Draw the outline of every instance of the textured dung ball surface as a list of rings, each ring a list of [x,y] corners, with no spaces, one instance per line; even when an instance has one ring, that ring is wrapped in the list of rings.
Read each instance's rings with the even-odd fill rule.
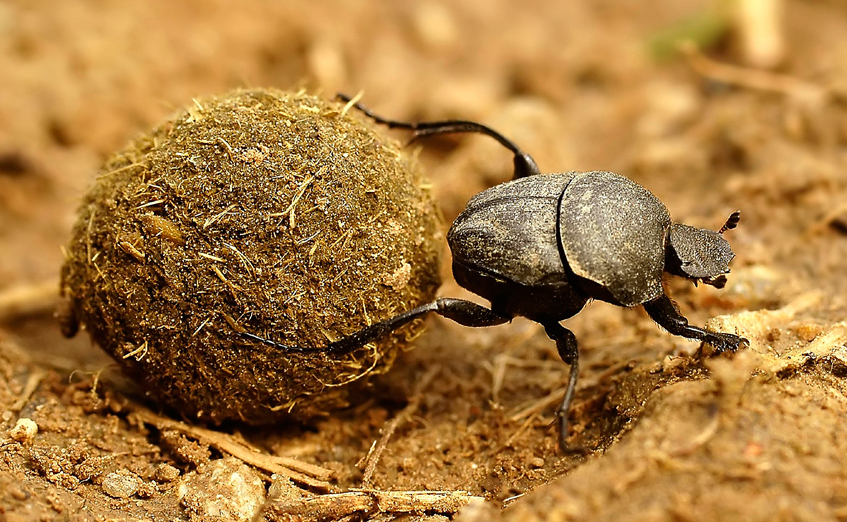
[[[87,328],[94,340],[159,398],[188,416],[215,421],[238,419],[254,424],[270,423],[287,414],[306,418],[347,404],[349,394],[365,376],[388,369],[398,349],[415,331],[414,325],[347,356],[333,359],[323,354],[296,354],[245,340],[237,334],[244,330],[287,345],[318,347],[377,321],[432,300],[439,284],[438,255],[441,238],[434,206],[418,163],[355,111],[344,114],[342,105],[307,95],[270,90],[246,90],[198,101],[109,159],[83,201],[62,274],[62,287],[74,319]]]

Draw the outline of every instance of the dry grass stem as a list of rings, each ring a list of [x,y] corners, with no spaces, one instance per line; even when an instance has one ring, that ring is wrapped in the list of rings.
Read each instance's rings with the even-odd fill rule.
[[[814,100],[823,100],[830,94],[828,90],[819,86],[788,75],[775,73],[751,68],[741,67],[719,62],[709,58],[692,45],[683,45],[681,49],[693,69],[702,76],[714,81],[751,89],[775,92],[787,95],[794,96],[799,99]]]
[[[405,408],[385,426],[381,437],[374,447],[373,445],[366,458],[366,463],[362,481],[363,487],[367,488],[371,486],[376,467],[381,456],[387,446],[390,439],[399,426],[406,422],[418,409],[422,400],[424,391],[441,370],[440,366],[435,366],[428,371],[420,380],[413,396]]]
[[[482,497],[474,496],[464,491],[394,491],[355,490],[342,493],[321,495],[313,498],[277,501],[268,510],[278,515],[307,516],[311,519],[338,519],[358,513],[373,515],[384,513],[400,514],[409,513],[427,513],[453,514],[472,501],[485,501]]]
[[[23,316],[43,313],[52,311],[59,302],[59,282],[52,279],[43,282],[31,284],[23,284],[0,290],[0,322]]]
[[[142,422],[153,425],[160,430],[175,430],[202,443],[206,444],[241,460],[248,464],[272,474],[275,473],[289,478],[293,481],[319,490],[331,490],[335,487],[327,481],[333,477],[334,473],[328,469],[287,457],[276,456],[258,452],[232,436],[224,433],[214,431],[163,417],[137,405],[133,410],[133,415]]]
[[[32,395],[37,389],[42,380],[47,376],[47,372],[40,370],[35,370],[28,376],[23,389],[15,402],[11,406],[9,409],[13,412],[19,412],[24,408]]]

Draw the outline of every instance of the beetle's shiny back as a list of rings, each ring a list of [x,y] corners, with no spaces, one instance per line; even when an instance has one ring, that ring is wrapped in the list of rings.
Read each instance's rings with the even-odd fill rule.
[[[557,230],[559,200],[574,173],[537,175],[495,186],[474,196],[454,222],[447,237],[454,258],[454,274],[459,284],[490,300],[494,310],[502,313],[531,317],[565,318],[572,315],[584,306],[586,298],[578,293],[569,280],[567,267],[560,249]]]
[[[574,174],[551,174],[524,178],[495,186],[474,196],[469,202],[466,208],[455,220],[447,237],[454,259],[463,265],[528,286],[537,286],[568,280],[561,256],[557,234],[558,200]]]
[[[576,275],[598,285],[591,295],[624,306],[635,306],[663,295],[662,276],[665,257],[665,236],[671,221],[667,208],[648,190],[635,182],[615,173],[600,171],[577,174],[563,193],[559,214],[559,239],[570,269]]]

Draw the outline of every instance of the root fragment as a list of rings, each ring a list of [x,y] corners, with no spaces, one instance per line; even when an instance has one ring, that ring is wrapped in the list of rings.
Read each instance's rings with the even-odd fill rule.
[[[231,455],[250,465],[270,473],[287,477],[297,483],[319,490],[330,491],[336,488],[327,481],[335,475],[331,470],[291,458],[266,454],[257,451],[233,436],[166,418],[136,405],[132,414],[141,422],[155,426],[158,430],[173,430]]]

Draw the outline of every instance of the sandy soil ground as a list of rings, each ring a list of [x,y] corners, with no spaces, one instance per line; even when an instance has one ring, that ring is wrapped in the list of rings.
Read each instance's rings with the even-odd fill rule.
[[[775,33],[762,13],[752,19],[731,17],[729,3],[661,0],[650,5],[615,2],[507,1],[291,3],[261,1],[0,2],[0,496],[0,520],[553,520],[847,520],[847,322],[847,7],[833,0],[787,1]],[[410,120],[457,118],[480,120],[515,140],[548,172],[603,169],[622,173],[647,187],[667,205],[675,220],[714,229],[736,208],[744,213],[739,227],[728,235],[737,255],[727,287],[720,290],[670,278],[667,289],[693,323],[744,335],[751,345],[733,356],[711,357],[711,349],[662,332],[641,309],[621,309],[597,301],[565,324],[579,338],[582,366],[569,443],[583,451],[560,454],[553,416],[568,370],[539,326],[523,320],[488,329],[470,329],[436,318],[389,372],[377,379],[364,402],[305,425],[293,423],[267,428],[197,425],[161,409],[83,335],[64,340],[54,319],[60,265],[81,196],[108,155],[195,98],[247,86],[266,86],[323,93],[364,91],[364,102],[383,115]],[[454,219],[472,194],[510,178],[510,155],[487,138],[462,136],[422,142],[421,155],[446,222]],[[471,297],[452,281],[446,261],[441,296]],[[679,52],[679,39],[694,40],[703,51]]]

